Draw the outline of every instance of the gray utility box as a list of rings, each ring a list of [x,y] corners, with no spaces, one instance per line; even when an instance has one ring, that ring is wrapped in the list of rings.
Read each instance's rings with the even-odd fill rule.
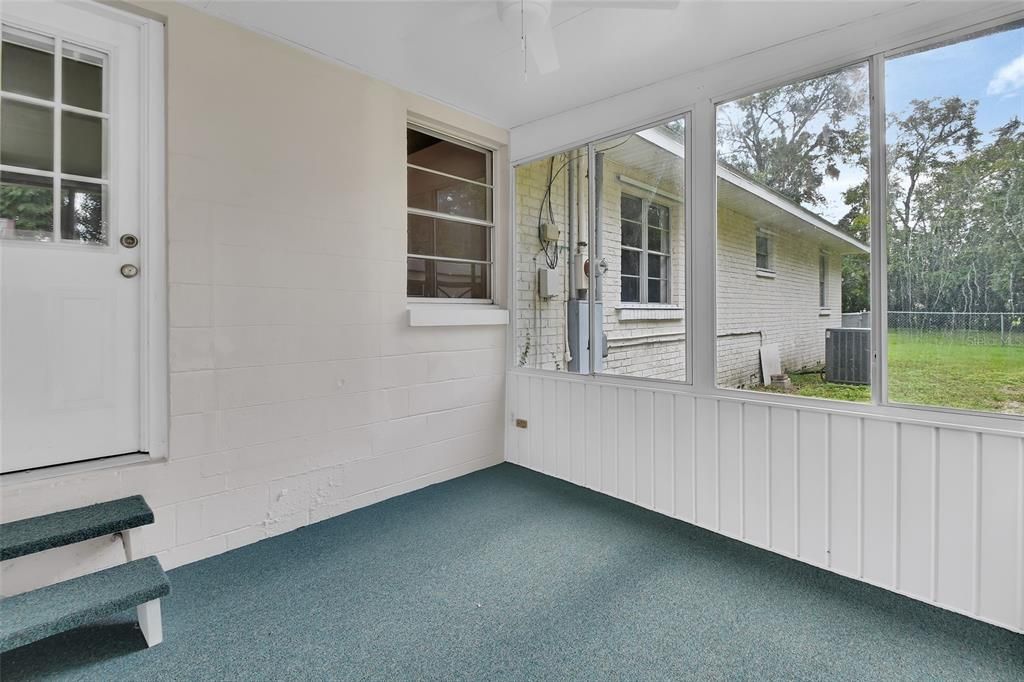
[[[572,372],[587,374],[591,372],[589,352],[589,308],[587,300],[574,299],[567,301],[568,339],[571,356],[568,370]],[[598,333],[603,336],[603,304],[598,301],[595,305],[595,313],[598,323]],[[602,342],[602,352],[598,354],[596,371],[600,372],[603,368],[603,357],[608,354]]]
[[[825,377],[827,382],[850,384],[870,384],[871,370],[871,349],[870,344],[871,330],[867,328],[830,328],[825,330],[825,360],[826,364]]]

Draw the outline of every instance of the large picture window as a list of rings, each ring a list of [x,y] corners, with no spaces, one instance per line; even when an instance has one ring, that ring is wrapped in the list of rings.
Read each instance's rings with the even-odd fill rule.
[[[844,314],[867,302],[869,246],[868,194],[869,122],[867,65],[861,64],[829,74],[767,90],[720,105],[717,112],[718,147],[717,182],[717,382],[719,386],[857,401],[870,401],[870,329],[848,327]]]
[[[489,151],[477,148],[415,126],[408,126],[407,135],[408,238],[407,296],[419,298],[463,299],[486,300],[490,298],[491,274],[491,243],[494,224],[493,212],[492,156]]]
[[[889,193],[885,221],[888,266],[887,359],[889,401],[1024,415],[1024,26],[1012,28],[888,59],[885,65],[886,140]]]

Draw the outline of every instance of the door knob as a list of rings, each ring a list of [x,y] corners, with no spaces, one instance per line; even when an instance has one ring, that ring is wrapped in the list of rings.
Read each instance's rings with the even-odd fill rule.
[[[139,272],[139,268],[135,265],[131,264],[125,264],[121,266],[120,271],[123,277],[128,278],[132,278],[136,276]]]

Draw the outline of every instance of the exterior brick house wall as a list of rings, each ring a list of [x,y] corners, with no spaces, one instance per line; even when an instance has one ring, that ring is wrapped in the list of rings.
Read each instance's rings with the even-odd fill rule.
[[[600,211],[605,271],[602,278],[603,326],[609,348],[601,370],[608,374],[681,380],[686,378],[685,206],[671,197],[683,195],[682,189],[661,183],[657,194],[622,183],[620,176],[659,188],[659,179],[606,156],[604,163]],[[820,365],[824,360],[824,329],[841,324],[841,255],[828,253],[827,308],[821,309],[818,298],[818,258],[824,247],[814,240],[782,230],[772,232],[774,277],[757,271],[755,243],[758,227],[754,219],[724,205],[719,207],[718,234],[718,385],[736,387],[760,383],[760,345],[778,342],[783,368],[789,371]],[[567,181],[566,160],[584,152],[577,150],[539,160],[519,166],[516,171],[516,365],[549,370],[568,369],[566,310],[568,287]],[[621,197],[623,193],[647,198],[669,208],[671,255],[670,303],[666,304],[621,303]],[[556,271],[561,287],[558,296],[542,302],[537,295],[537,269],[546,265],[537,231],[550,170],[555,174],[551,195],[551,212],[561,230]],[[586,202],[581,202],[581,225],[585,230]],[[550,221],[545,200],[542,221]],[[585,197],[586,177],[581,171],[580,178]]]

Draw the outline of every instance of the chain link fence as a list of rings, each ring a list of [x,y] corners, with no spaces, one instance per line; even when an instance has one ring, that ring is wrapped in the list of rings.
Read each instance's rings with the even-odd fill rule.
[[[888,311],[888,328],[890,333],[896,332],[925,339],[931,338],[937,342],[956,342],[972,345],[1024,346],[1024,313],[979,313],[916,311]]]

